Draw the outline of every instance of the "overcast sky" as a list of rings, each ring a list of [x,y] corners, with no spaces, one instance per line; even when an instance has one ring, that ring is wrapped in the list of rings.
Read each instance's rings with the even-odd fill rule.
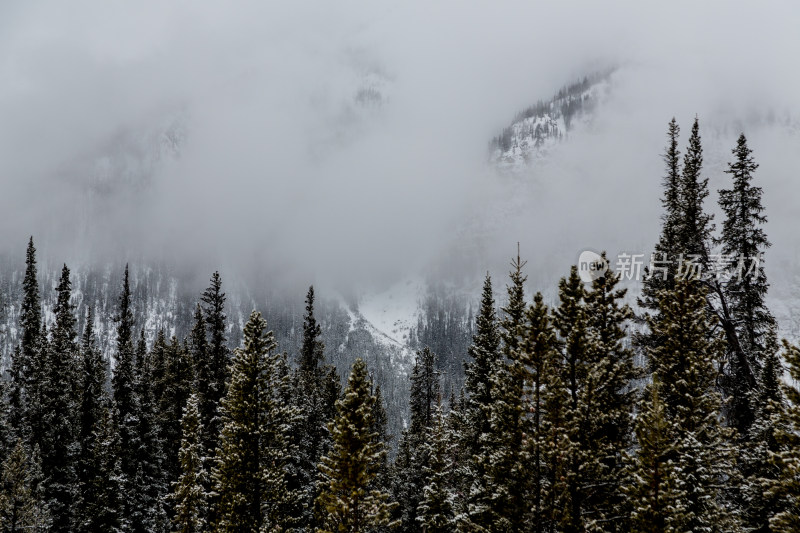
[[[516,205],[480,240],[481,253],[504,264],[519,240],[534,266],[570,264],[583,247],[633,250],[650,245],[657,238],[661,164],[667,122],[674,114],[687,135],[696,114],[709,141],[708,173],[713,189],[726,185],[721,165],[739,130],[746,130],[759,163],[776,256],[797,256],[798,132],[782,124],[800,116],[800,10],[795,2],[662,2],[658,9],[641,2],[372,1],[296,2],[3,2],[0,13],[0,248],[21,250],[31,233],[55,260],[85,261],[90,257],[160,257],[201,267],[290,272],[299,277],[387,281],[422,268],[466,239],[465,222],[515,197]],[[543,168],[533,169],[525,185],[496,176],[486,164],[486,144],[520,110],[583,75],[616,65],[610,94],[588,131],[576,132]],[[377,108],[359,109],[353,97],[364,88],[379,90],[383,104]],[[179,141],[178,156],[164,148],[160,134],[167,128]]]

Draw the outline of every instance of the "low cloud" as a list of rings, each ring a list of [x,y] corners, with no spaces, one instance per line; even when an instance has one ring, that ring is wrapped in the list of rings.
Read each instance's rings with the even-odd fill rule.
[[[238,2],[207,6],[180,1],[121,5],[95,2],[7,5],[0,14],[0,178],[1,248],[22,250],[26,236],[33,233],[52,256],[68,260],[158,258],[206,270],[219,267],[337,283],[390,281],[463,248],[485,258],[510,255],[519,240],[532,263],[548,271],[574,261],[582,248],[630,249],[651,244],[658,230],[661,160],[667,120],[676,115],[686,135],[696,113],[708,139],[730,147],[740,128],[752,135],[776,247],[797,249],[789,228],[797,224],[795,135],[788,126],[800,105],[800,75],[792,69],[798,8],[791,4],[674,3],[656,8],[635,3],[581,2],[558,6],[525,2],[314,2],[288,3]],[[588,129],[574,133],[545,164],[514,180],[496,175],[486,164],[486,144],[518,111],[586,73],[616,65],[610,96]],[[707,157],[713,188],[724,185],[723,153]],[[475,237],[465,228],[502,210],[500,221],[481,223],[488,231]]]

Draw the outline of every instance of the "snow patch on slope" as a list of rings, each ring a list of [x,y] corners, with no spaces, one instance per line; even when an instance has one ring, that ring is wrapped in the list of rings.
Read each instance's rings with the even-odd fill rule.
[[[610,90],[609,73],[585,77],[582,81],[566,87],[550,100],[546,102],[541,101],[518,114],[513,123],[491,142],[490,162],[501,171],[516,172],[543,160],[563,141],[567,138],[570,131],[586,125],[591,121],[593,108],[606,99]]]

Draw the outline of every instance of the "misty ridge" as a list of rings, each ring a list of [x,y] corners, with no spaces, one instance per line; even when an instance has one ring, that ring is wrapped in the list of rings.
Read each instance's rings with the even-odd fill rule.
[[[800,247],[796,196],[800,163],[800,76],[787,66],[799,44],[794,5],[689,4],[634,6],[621,2],[544,6],[515,0],[492,3],[346,2],[277,5],[246,1],[200,6],[183,0],[166,4],[19,4],[0,7],[0,378],[0,531],[338,531],[361,532],[800,531]]]

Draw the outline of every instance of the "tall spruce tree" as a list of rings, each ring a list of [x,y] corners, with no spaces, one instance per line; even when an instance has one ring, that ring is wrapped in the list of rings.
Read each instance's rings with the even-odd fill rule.
[[[683,254],[683,260],[692,261],[701,265],[707,270],[709,258],[709,247],[711,243],[711,235],[714,229],[713,216],[705,213],[703,205],[709,193],[708,188],[708,178],[702,178],[703,153],[699,129],[699,120],[695,117],[684,161],[680,184],[680,200],[682,208],[682,215],[680,224],[678,228],[678,252]]]
[[[215,392],[215,374],[206,332],[207,326],[202,307],[199,303],[195,309],[193,326],[190,335],[191,356],[194,373],[194,383],[198,396],[198,406],[200,414],[201,441],[205,450],[204,455],[213,457],[216,436],[211,434],[208,429],[217,413],[217,398]]]
[[[227,345],[227,317],[225,313],[226,295],[222,290],[222,281],[219,272],[215,270],[210,279],[210,285],[201,295],[203,317],[207,330],[207,353],[206,357],[209,380],[206,388],[205,382],[199,383],[198,391],[202,394],[201,401],[201,412],[203,432],[202,440],[208,457],[213,457],[218,446],[223,422],[219,411],[222,399],[225,395],[230,374],[230,352]],[[213,514],[218,507],[215,493],[212,490],[210,495],[211,519],[212,523],[217,521]],[[199,330],[195,336],[195,340],[199,340]]]
[[[24,365],[23,376],[36,370],[32,366],[37,357],[37,352],[39,345],[39,338],[42,327],[42,322],[40,302],[40,295],[37,274],[36,250],[31,236],[26,251],[26,265],[23,283],[23,297],[20,310],[19,321],[21,332],[21,359]]]
[[[209,287],[202,293],[201,300],[204,305],[204,316],[208,332],[208,347],[213,379],[210,388],[211,399],[218,405],[226,390],[226,383],[229,377],[229,366],[230,354],[227,346],[226,325],[227,318],[225,312],[226,296],[222,289],[222,282],[219,272],[215,271],[212,275]],[[221,428],[220,421],[211,420],[207,422],[206,432],[213,440]]]
[[[276,353],[270,355],[265,363],[260,411],[260,441],[262,497],[261,513],[263,517],[262,530],[273,531],[291,530],[302,527],[303,521],[298,518],[297,509],[306,503],[303,492],[291,488],[289,483],[291,467],[297,463],[299,450],[294,441],[292,433],[302,413],[293,403],[293,395],[292,378],[286,352]]]
[[[101,463],[98,459],[103,433],[103,420],[107,413],[109,401],[105,385],[107,381],[107,364],[97,346],[94,331],[94,315],[93,308],[89,307],[80,347],[79,378],[80,386],[77,437],[79,448],[77,467],[79,498],[76,507],[77,520],[75,526],[77,531],[92,531],[91,513],[103,504],[96,489],[96,480],[103,475]]]
[[[584,508],[586,497],[585,486],[588,480],[584,467],[588,464],[588,434],[584,431],[588,422],[587,415],[593,404],[592,390],[586,388],[594,346],[590,345],[589,324],[585,303],[586,291],[576,269],[573,265],[569,276],[559,282],[559,304],[554,313],[554,321],[561,340],[562,361],[556,371],[560,373],[559,379],[551,383],[552,403],[557,402],[559,393],[565,402],[558,418],[554,417],[552,427],[557,439],[557,448],[552,452],[559,455],[559,465],[550,465],[554,471],[564,469],[564,481],[554,488],[555,517],[557,528],[566,532],[582,531],[585,526]],[[560,394],[558,390],[559,385],[564,389]]]
[[[552,368],[556,354],[556,335],[548,307],[544,304],[542,293],[536,293],[532,304],[526,309],[523,336],[520,348],[520,361],[524,370],[523,408],[529,414],[524,421],[526,433],[523,444],[529,463],[528,468],[531,512],[530,523],[534,532],[538,533],[546,530],[546,519],[550,514],[545,507],[546,495],[549,487],[546,482],[546,448],[545,411],[548,375]]]
[[[207,484],[205,480],[206,473],[203,463],[203,450],[200,438],[201,432],[201,424],[199,408],[199,396],[194,392],[189,398],[184,409],[181,421],[182,436],[179,456],[181,471],[179,478],[174,484],[172,498],[175,503],[175,512],[173,516],[174,529],[181,533],[201,533],[207,530],[206,513],[207,494],[205,488]]]
[[[621,491],[627,480],[625,459],[630,440],[633,400],[630,381],[635,377],[632,351],[625,346],[626,322],[632,318],[632,311],[622,302],[626,290],[617,288],[619,277],[609,273],[594,280],[591,291],[586,290],[575,266],[571,268],[570,275],[559,282],[559,305],[554,312],[551,326],[547,311],[539,294],[528,312],[529,321],[522,345],[527,405],[533,416],[526,419],[526,464],[533,466],[523,478],[528,481],[533,501],[532,510],[542,531],[624,531],[627,517]],[[558,333],[558,339],[554,338],[553,326]]]
[[[286,490],[286,462],[285,449],[289,443],[294,411],[285,403],[288,396],[289,377],[284,354],[274,354],[276,344],[272,332],[266,332],[266,323],[259,312],[254,311],[244,329],[244,347],[236,349],[232,364],[230,385],[222,404],[223,428],[217,453],[217,464],[213,472],[215,489],[219,499],[216,515],[215,531],[256,531],[263,527],[270,531],[279,531],[290,525],[290,518],[284,511],[295,503],[290,501],[295,495]]]
[[[48,499],[52,522],[52,531],[73,531],[74,502],[77,497],[77,464],[78,444],[76,438],[76,420],[78,386],[76,369],[78,353],[76,322],[74,307],[71,302],[70,270],[64,264],[59,282],[56,288],[55,324],[52,330],[52,339],[45,353],[47,366],[43,369],[44,379],[41,384],[41,413],[43,417],[43,439],[40,445],[42,470],[46,479],[45,494]]]
[[[399,503],[394,516],[400,520],[399,531],[413,532],[419,529],[418,511],[426,481],[424,474],[429,465],[429,449],[424,445],[429,441],[436,400],[439,395],[439,377],[436,368],[435,354],[427,347],[417,352],[411,377],[410,406],[410,422],[408,430],[403,434],[400,445],[401,451],[394,466],[393,498]]]
[[[570,516],[568,475],[574,446],[571,439],[568,424],[570,420],[570,398],[567,387],[565,360],[563,356],[561,339],[557,339],[558,350],[544,367],[545,373],[543,406],[542,435],[541,439],[545,466],[542,487],[542,501],[540,509],[543,516],[543,531],[553,532],[561,530],[561,523]],[[556,323],[555,312],[552,322]]]
[[[491,404],[489,410],[490,431],[483,448],[481,456],[486,474],[485,484],[489,492],[489,523],[495,531],[519,531],[529,523],[529,498],[530,488],[529,457],[523,443],[527,431],[523,400],[523,392],[525,376],[524,357],[520,349],[523,340],[525,314],[524,285],[527,277],[521,272],[524,264],[517,253],[516,259],[511,262],[510,283],[507,287],[508,302],[503,308],[503,317],[500,323],[501,348],[504,357],[496,362],[491,374]]]
[[[120,526],[125,531],[133,531],[139,524],[131,519],[142,510],[136,506],[140,503],[139,492],[140,488],[137,484],[137,476],[140,463],[139,459],[142,445],[140,435],[140,401],[137,388],[136,367],[136,357],[133,341],[133,315],[128,265],[126,265],[123,278],[123,286],[119,299],[117,320],[116,361],[112,379],[114,420],[113,425],[118,432],[118,453],[120,472],[120,483],[123,489],[128,495],[123,501],[123,515]]]
[[[623,531],[626,518],[625,501],[621,489],[627,483],[625,463],[626,452],[631,444],[631,430],[634,395],[632,382],[637,375],[634,366],[632,351],[626,346],[626,323],[633,318],[633,311],[623,302],[627,291],[617,287],[620,277],[609,271],[593,280],[591,291],[586,294],[586,314],[590,336],[590,364],[584,387],[584,408],[588,409],[581,429],[587,444],[587,464],[582,468],[589,484],[583,509],[590,529],[608,531]]]
[[[42,321],[40,295],[37,274],[36,250],[31,236],[26,251],[26,265],[22,288],[23,296],[20,308],[19,323],[21,338],[19,350],[15,352],[12,371],[15,380],[12,395],[12,420],[18,435],[23,436],[36,446],[42,442],[44,432],[42,407],[41,390],[46,364],[42,347]]]
[[[737,261],[732,267],[740,268],[738,259],[753,260],[759,257],[771,245],[762,227],[767,221],[762,203],[763,188],[752,185],[753,173],[758,167],[752,156],[752,150],[748,147],[746,138],[742,132],[733,151],[736,161],[729,163],[726,172],[732,176],[732,188],[719,190],[719,203],[725,215],[721,237],[722,253],[734,257]],[[764,272],[763,262],[759,261],[756,268],[749,275],[735,276],[727,282],[725,287],[732,313],[741,319],[741,331],[740,338],[746,349],[756,354],[765,348],[764,339],[775,322],[765,303],[765,299],[768,286]]]
[[[179,451],[181,443],[181,420],[185,406],[192,389],[192,375],[189,357],[181,343],[173,336],[168,345],[160,333],[153,350],[154,374],[152,380],[157,424],[163,453],[163,475],[168,482],[175,481],[180,473]],[[159,352],[161,357],[154,357]]]
[[[738,527],[735,513],[722,503],[723,485],[734,473],[734,457],[728,441],[732,435],[722,426],[718,416],[722,401],[714,389],[716,373],[713,363],[719,360],[724,347],[719,336],[708,337],[713,328],[707,311],[704,286],[696,280],[677,280],[673,291],[662,291],[659,303],[659,317],[650,321],[650,329],[663,340],[649,352],[651,368],[660,385],[666,413],[673,422],[672,438],[676,448],[672,459],[678,471],[677,483],[683,492],[679,509],[673,511],[676,528],[686,531],[736,531]]]
[[[476,332],[468,352],[471,360],[465,364],[465,389],[467,393],[466,417],[468,421],[462,432],[463,450],[468,460],[463,478],[465,485],[460,488],[465,497],[459,501],[457,512],[460,528],[485,527],[491,521],[490,506],[490,493],[486,483],[486,462],[483,456],[484,446],[491,432],[492,375],[502,355],[500,351],[500,337],[495,308],[491,277],[487,274],[484,282],[478,316],[476,320]]]
[[[377,490],[370,490],[369,486],[378,473],[377,468],[386,452],[384,443],[375,442],[372,417],[375,398],[370,392],[370,382],[364,361],[359,358],[353,364],[344,397],[337,402],[337,417],[329,426],[334,440],[332,449],[322,460],[319,467],[324,486],[316,502],[322,511],[322,526],[317,530],[326,533],[345,531],[356,533],[369,531],[373,528],[390,525],[390,513],[394,504],[388,502],[388,495]]]
[[[662,225],[661,234],[653,252],[654,262],[659,262],[658,268],[650,269],[642,284],[642,295],[639,300],[640,305],[651,312],[657,310],[657,297],[659,291],[670,287],[676,270],[674,262],[678,252],[679,234],[682,218],[681,170],[680,161],[680,152],[678,148],[678,141],[680,129],[674,116],[668,126],[668,142],[666,150],[662,156],[665,166],[666,173],[662,179],[663,195],[661,199],[663,211],[661,217]],[[647,341],[646,337],[640,337],[639,341]]]
[[[313,286],[310,286],[307,293],[305,303],[305,312],[303,324],[303,340],[300,353],[299,370],[301,375],[306,379],[311,379],[320,380],[321,367],[324,362],[324,345],[320,339],[321,333],[321,326],[317,321],[314,314],[315,295]]]
[[[743,357],[730,348],[721,383],[726,396],[730,397],[727,413],[728,423],[746,437],[755,417],[750,400],[752,391],[756,385],[756,378],[767,346],[764,341],[775,322],[765,303],[768,286],[761,255],[770,245],[763,228],[766,220],[762,203],[762,188],[752,185],[753,175],[758,166],[753,159],[744,134],[740,134],[733,152],[735,159],[725,172],[732,176],[732,188],[719,190],[719,204],[725,216],[720,240],[722,256],[732,260],[722,272],[722,290],[728,315],[733,317],[733,327],[739,345],[731,344],[731,348],[740,347]]]
[[[339,378],[333,366],[325,365],[324,352],[324,345],[321,339],[322,329],[315,316],[315,293],[312,285],[308,290],[305,301],[305,311],[303,319],[303,334],[299,357],[299,363],[295,378],[295,403],[300,411],[294,442],[298,449],[297,464],[288,483],[291,489],[302,493],[305,503],[298,510],[300,523],[307,527],[314,527],[314,502],[320,490],[317,473],[317,466],[322,456],[331,448],[331,438],[327,427],[335,413],[335,403],[339,395]]]
[[[215,490],[219,495],[215,530],[220,532],[245,530],[257,531],[261,524],[259,454],[259,405],[260,383],[264,357],[277,347],[273,335],[264,331],[267,325],[259,313],[253,311],[244,331],[244,347],[235,351],[232,363],[230,387],[222,403],[223,428],[217,453],[217,464],[214,470]]]
[[[152,353],[148,352],[143,329],[141,329],[136,351],[136,370],[135,389],[138,400],[137,423],[136,429],[138,440],[138,447],[135,451],[135,476],[132,483],[133,489],[130,498],[134,505],[129,516],[133,526],[133,530],[141,533],[164,531],[168,528],[168,513],[164,505],[163,497],[166,493],[165,464],[162,447],[161,431],[154,388],[157,382]]]
[[[451,492],[453,467],[450,450],[454,443],[453,435],[449,431],[446,414],[439,397],[433,416],[430,437],[424,444],[428,462],[423,471],[425,482],[417,512],[418,526],[426,533],[445,533],[453,531],[455,519]]]

